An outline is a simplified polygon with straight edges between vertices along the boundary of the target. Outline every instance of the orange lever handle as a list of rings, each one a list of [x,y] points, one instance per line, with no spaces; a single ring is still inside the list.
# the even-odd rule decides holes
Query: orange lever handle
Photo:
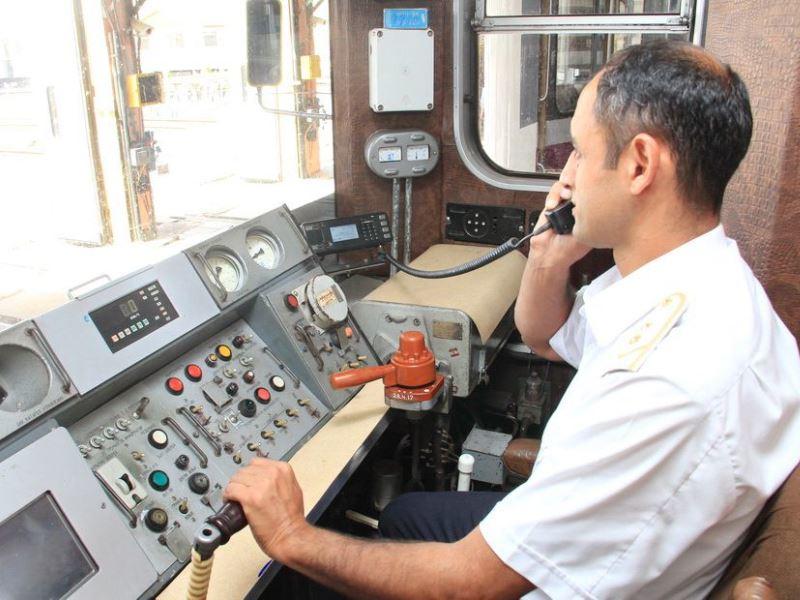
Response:
[[[359,385],[382,378],[388,375],[394,375],[395,371],[395,366],[389,363],[388,365],[365,367],[349,370],[331,375],[330,380],[331,386],[335,389],[340,389]]]

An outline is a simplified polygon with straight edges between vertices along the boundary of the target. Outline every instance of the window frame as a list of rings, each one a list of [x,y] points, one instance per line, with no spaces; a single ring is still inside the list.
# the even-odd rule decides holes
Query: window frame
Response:
[[[579,34],[596,33],[685,33],[694,44],[703,46],[707,13],[707,0],[682,0],[680,14],[605,15],[486,16],[486,0],[453,0],[453,118],[456,147],[461,159],[471,173],[489,185],[507,190],[529,192],[547,192],[556,176],[533,173],[525,175],[508,171],[493,162],[484,151],[478,134],[478,35],[497,33]]]

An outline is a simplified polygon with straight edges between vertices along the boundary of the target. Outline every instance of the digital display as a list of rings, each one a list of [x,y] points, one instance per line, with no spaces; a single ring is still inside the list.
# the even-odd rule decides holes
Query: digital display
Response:
[[[355,224],[346,224],[348,225],[335,226],[330,228],[331,241],[334,243],[358,239],[359,235],[357,225]]]
[[[425,144],[426,145],[416,145],[407,147],[407,161],[424,161],[429,160],[430,156],[430,149],[429,145]]]
[[[111,351],[115,353],[179,317],[177,312],[158,281],[154,281],[88,314]]]
[[[402,160],[402,148],[398,146],[399,147],[384,147],[378,149],[378,160],[380,163],[389,162],[398,162]]]
[[[52,495],[48,492],[39,497],[0,524],[0,580],[2,584],[0,595],[4,600],[59,599],[67,597],[98,571],[97,566],[61,511]]]

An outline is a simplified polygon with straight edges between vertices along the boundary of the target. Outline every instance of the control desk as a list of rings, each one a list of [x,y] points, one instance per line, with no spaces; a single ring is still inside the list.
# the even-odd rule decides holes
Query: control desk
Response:
[[[0,332],[0,482],[5,488],[0,500],[0,580],[13,599],[24,592],[30,597],[94,598],[107,596],[109,590],[124,590],[124,597],[153,597],[188,563],[193,536],[201,523],[222,506],[222,491],[232,474],[255,455],[288,461],[358,390],[332,390],[327,378],[336,371],[377,362],[337,283],[325,275],[289,211],[284,206],[231,229],[166,260],[111,283],[50,312]]]

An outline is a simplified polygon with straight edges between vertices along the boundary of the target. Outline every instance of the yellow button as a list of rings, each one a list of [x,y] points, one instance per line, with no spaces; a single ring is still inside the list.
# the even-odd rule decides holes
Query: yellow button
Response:
[[[226,345],[222,344],[216,347],[216,353],[221,359],[226,361],[230,359],[232,355],[232,351],[230,347]]]

